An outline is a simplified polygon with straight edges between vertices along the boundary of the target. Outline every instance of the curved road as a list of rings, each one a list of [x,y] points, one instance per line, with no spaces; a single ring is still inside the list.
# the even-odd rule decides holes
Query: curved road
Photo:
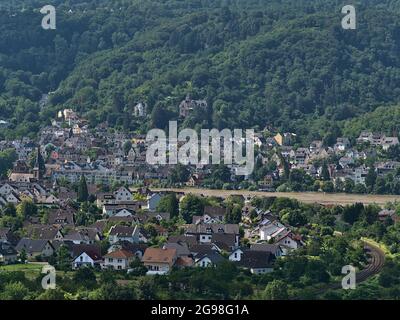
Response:
[[[223,190],[195,188],[151,188],[152,191],[170,191],[188,194],[192,194],[208,196],[217,196],[225,198],[231,195],[241,195],[245,197],[263,196],[266,197],[286,197],[296,199],[305,203],[318,203],[328,205],[340,205],[353,204],[359,202],[365,204],[375,204],[383,206],[388,202],[400,201],[400,195],[374,195],[356,194],[334,193],[312,192],[267,192],[259,191],[237,190]]]

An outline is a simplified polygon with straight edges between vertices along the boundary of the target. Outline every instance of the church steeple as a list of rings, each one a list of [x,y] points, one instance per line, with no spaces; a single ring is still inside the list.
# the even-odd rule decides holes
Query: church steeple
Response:
[[[42,156],[40,150],[40,146],[37,147],[37,152],[34,167],[33,169],[34,177],[36,180],[40,180],[42,179],[45,172],[45,164]]]

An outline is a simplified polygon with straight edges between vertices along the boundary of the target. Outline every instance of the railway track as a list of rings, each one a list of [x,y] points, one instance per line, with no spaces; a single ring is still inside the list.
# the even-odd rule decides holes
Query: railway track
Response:
[[[362,282],[379,273],[384,265],[385,259],[385,255],[383,251],[379,248],[370,244],[365,243],[364,248],[369,256],[368,262],[369,261],[368,265],[362,270],[356,273],[356,284],[362,283]],[[333,283],[319,289],[315,292],[316,296],[324,294],[328,290],[337,290],[342,288],[341,282],[336,282],[338,283]],[[291,298],[294,300],[299,300],[299,298]]]
[[[362,270],[356,274],[356,282],[358,283],[362,282],[366,280],[372,276],[380,272],[384,264],[385,260],[385,256],[383,251],[379,248],[375,246],[368,244],[366,244],[364,248],[368,251],[369,256],[369,263],[366,268]]]
[[[379,248],[373,245],[365,243],[364,248],[369,256],[368,260],[368,264],[365,268],[360,271],[356,273],[356,283],[357,285],[365,281],[371,277],[379,273],[384,265],[385,259],[385,255],[383,251]],[[335,290],[343,288],[341,282],[337,283],[333,283],[317,291],[317,294],[322,294],[330,289]]]

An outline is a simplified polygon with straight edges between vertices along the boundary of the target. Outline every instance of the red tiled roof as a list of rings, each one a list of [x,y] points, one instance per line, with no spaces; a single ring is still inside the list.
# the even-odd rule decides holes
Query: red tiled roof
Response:
[[[168,249],[154,248],[147,248],[143,256],[142,261],[146,263],[167,263],[172,266],[176,257],[176,249],[172,248]]]
[[[108,258],[124,259],[128,259],[134,257],[134,254],[126,250],[122,249],[120,250],[119,250],[106,254],[105,257]]]

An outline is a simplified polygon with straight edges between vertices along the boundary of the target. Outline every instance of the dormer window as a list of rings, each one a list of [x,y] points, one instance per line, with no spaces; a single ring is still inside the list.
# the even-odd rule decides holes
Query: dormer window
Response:
[[[207,234],[208,233],[212,233],[212,229],[209,227],[207,228],[206,229]]]
[[[223,228],[218,228],[218,233],[224,233],[224,232]]]

